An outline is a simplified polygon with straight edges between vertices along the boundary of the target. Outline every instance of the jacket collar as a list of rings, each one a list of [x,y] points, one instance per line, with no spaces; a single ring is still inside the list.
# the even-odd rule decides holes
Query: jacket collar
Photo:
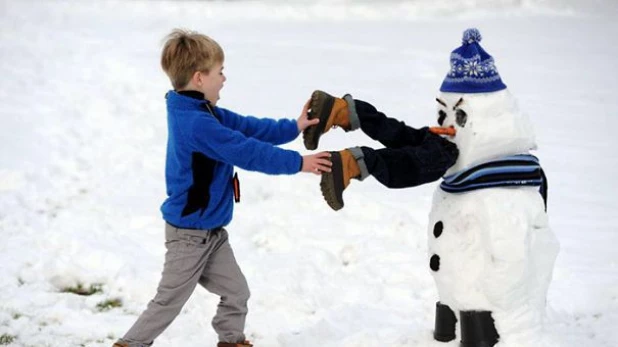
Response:
[[[218,120],[221,121],[216,111],[216,107],[212,105],[209,101],[204,99],[204,94],[197,91],[180,91],[170,90],[165,96],[168,107],[185,110],[197,110],[204,111],[213,116]]]
[[[205,98],[204,94],[198,91],[190,90],[184,90],[182,91],[177,91],[178,94],[186,96],[202,101],[206,101],[208,102]]]
[[[199,110],[208,110],[212,107],[209,102],[210,101],[204,99],[202,93],[197,91],[179,91],[171,90],[165,94],[166,101],[169,107],[190,110],[190,109]]]

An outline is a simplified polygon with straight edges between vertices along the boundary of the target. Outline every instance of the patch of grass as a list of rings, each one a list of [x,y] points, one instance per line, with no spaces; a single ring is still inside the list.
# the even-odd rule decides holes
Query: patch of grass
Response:
[[[5,333],[5,334],[0,335],[0,345],[8,345],[12,343],[13,343],[16,338],[16,336],[10,335]]]
[[[114,299],[108,299],[98,303],[96,306],[97,310],[101,312],[108,311],[114,308],[121,307],[122,303],[121,299],[117,298],[112,298]]]
[[[22,317],[22,314],[16,312],[12,314],[12,318],[15,320],[16,320]]]
[[[78,283],[76,286],[72,287],[66,287],[61,290],[61,292],[67,293],[71,293],[84,296],[89,296],[97,293],[101,293],[103,285],[101,284],[92,284],[86,288],[82,283]]]

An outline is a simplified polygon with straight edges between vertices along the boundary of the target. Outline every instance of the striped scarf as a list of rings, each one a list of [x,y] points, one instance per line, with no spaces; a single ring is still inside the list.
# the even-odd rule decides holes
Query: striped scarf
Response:
[[[537,158],[531,154],[509,156],[484,163],[446,177],[439,187],[446,192],[453,193],[465,192],[480,189],[496,187],[521,186],[540,186],[539,190],[545,202],[545,210],[547,207],[547,180]]]

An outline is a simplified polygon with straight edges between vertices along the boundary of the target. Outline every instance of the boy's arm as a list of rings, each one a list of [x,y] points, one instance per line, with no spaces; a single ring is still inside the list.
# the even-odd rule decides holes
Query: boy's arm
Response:
[[[197,150],[216,160],[228,163],[246,170],[263,172],[269,174],[296,174],[302,169],[302,159],[298,152],[279,148],[270,143],[246,136],[242,131],[228,128],[214,118],[208,117],[201,117],[194,122],[192,128],[191,141]],[[281,136],[275,129],[276,125],[272,124],[264,127],[271,127],[270,131],[262,132],[254,132],[267,138]],[[255,125],[253,120],[249,120],[245,125],[239,123],[239,126],[250,128]]]
[[[275,145],[285,144],[293,140],[298,136],[299,132],[297,121],[292,119],[284,119],[278,120],[267,118],[259,118],[252,116],[243,116],[227,109],[217,108],[222,123],[225,126],[238,131],[248,138],[252,138]]]

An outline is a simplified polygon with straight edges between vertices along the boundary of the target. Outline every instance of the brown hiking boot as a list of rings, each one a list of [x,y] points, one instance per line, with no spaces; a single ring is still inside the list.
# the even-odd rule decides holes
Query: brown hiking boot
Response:
[[[342,196],[343,190],[350,184],[350,180],[353,178],[359,177],[361,173],[358,163],[351,151],[346,149],[339,152],[330,152],[332,165],[331,172],[323,172],[320,184],[322,193],[327,203],[332,209],[336,211],[343,208],[344,204]]]
[[[217,346],[218,347],[251,347],[253,346],[249,341],[245,341],[243,342],[235,343],[219,342]]]
[[[311,110],[308,114],[308,119],[313,119],[317,118],[321,121],[316,125],[306,128],[303,133],[304,144],[307,149],[311,150],[315,150],[318,146],[320,136],[328,131],[334,126],[339,126],[346,130],[351,128],[350,124],[348,104],[344,99],[334,97],[320,90],[317,90],[312,93],[310,105]]]
[[[121,342],[117,342],[111,347],[129,347],[129,344],[127,343]]]

